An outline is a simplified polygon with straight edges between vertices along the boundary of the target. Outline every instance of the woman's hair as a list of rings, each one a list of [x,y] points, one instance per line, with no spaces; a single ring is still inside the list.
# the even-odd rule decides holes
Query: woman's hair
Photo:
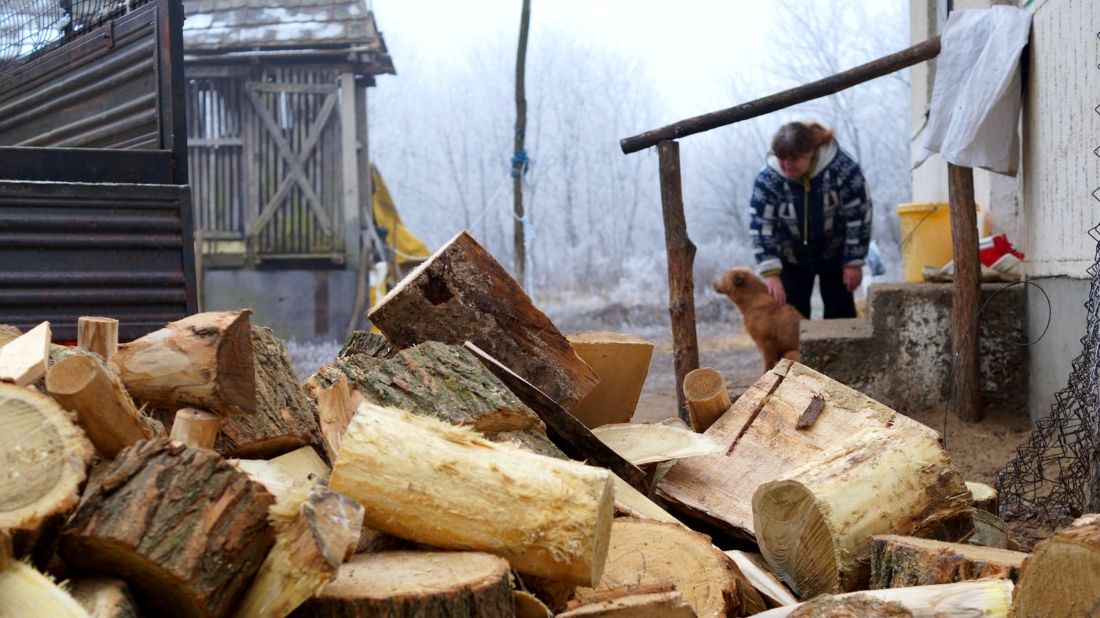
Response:
[[[833,139],[834,132],[816,123],[790,122],[780,127],[773,138],[770,152],[780,159],[790,159],[811,151],[822,145],[826,144]]]

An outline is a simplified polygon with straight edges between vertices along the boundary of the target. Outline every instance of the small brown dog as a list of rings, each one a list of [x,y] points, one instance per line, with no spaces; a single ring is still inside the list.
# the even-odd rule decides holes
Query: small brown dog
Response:
[[[711,285],[713,289],[728,296],[743,315],[743,327],[753,339],[763,359],[764,373],[775,366],[780,358],[799,360],[799,323],[804,317],[790,304],[779,305],[768,292],[766,284],[749,268],[739,267],[727,271]]]

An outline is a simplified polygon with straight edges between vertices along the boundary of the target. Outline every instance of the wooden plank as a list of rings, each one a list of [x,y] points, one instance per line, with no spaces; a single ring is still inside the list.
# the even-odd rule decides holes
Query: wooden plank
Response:
[[[629,422],[635,411],[648,371],[652,356],[653,344],[633,336],[607,332],[590,332],[566,336],[577,355],[599,376],[599,382],[571,412],[590,429],[607,424]]]
[[[46,374],[51,340],[51,331],[50,324],[47,320],[0,348],[0,382],[7,382],[22,386],[27,386],[36,382]]]

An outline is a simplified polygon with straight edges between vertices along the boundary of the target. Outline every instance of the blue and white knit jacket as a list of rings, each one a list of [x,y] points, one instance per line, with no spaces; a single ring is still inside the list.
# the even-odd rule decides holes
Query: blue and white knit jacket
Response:
[[[872,205],[869,190],[859,166],[834,140],[818,148],[817,165],[811,178],[807,205],[805,198],[805,189],[800,179],[787,177],[782,171],[776,158],[769,155],[767,165],[756,177],[750,202],[750,230],[758,273],[781,269],[784,261],[816,273],[836,269],[842,266],[862,266],[866,257],[871,237]],[[808,214],[808,227],[803,223]]]

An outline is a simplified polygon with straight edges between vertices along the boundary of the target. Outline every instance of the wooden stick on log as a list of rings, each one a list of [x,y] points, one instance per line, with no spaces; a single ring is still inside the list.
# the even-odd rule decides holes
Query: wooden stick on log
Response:
[[[570,335],[566,337],[578,356],[593,369],[599,378],[599,382],[571,412],[590,429],[603,425],[629,422],[635,411],[648,371],[654,346],[650,342],[628,335],[600,331]]]
[[[920,537],[952,531],[948,540],[957,540],[972,528],[970,492],[931,431],[870,428],[822,452],[758,488],[753,497],[753,518],[759,547],[769,563],[799,597],[808,598],[824,593],[848,592],[866,583],[870,576],[871,534],[907,534]]]
[[[979,357],[980,343],[979,335],[980,319],[978,312],[980,303],[981,279],[976,211],[974,201],[973,169],[948,163],[951,234],[954,266],[955,271],[952,296],[952,367],[955,413],[961,420],[970,423],[978,423],[982,419],[980,361]]]
[[[1023,563],[1013,605],[1013,614],[1018,617],[1059,616],[1085,616],[1091,614],[1100,603],[1100,515],[1088,514],[1080,517],[1067,527],[1056,532],[1048,539],[1036,544],[1033,554]]]
[[[36,382],[44,376],[47,370],[51,340],[51,331],[49,322],[44,322],[0,348],[0,382],[7,382],[22,386],[27,386]]]
[[[114,459],[121,450],[139,441],[156,437],[158,432],[153,420],[141,414],[115,374],[98,356],[90,354],[71,355],[52,366],[46,376],[45,386],[50,395],[65,408],[75,412],[88,437],[102,455],[108,459]]]
[[[71,518],[62,537],[60,554],[73,573],[125,577],[138,604],[150,615],[185,618],[226,616],[234,601],[260,567],[273,542],[274,531],[267,520],[268,510],[274,501],[271,495],[212,451],[186,447],[173,441],[143,441],[121,452],[99,483],[90,485],[75,515]]]
[[[1008,618],[1014,585],[1011,581],[1003,579],[985,579],[947,584],[855,592],[838,595],[834,598],[842,599],[864,595],[885,601],[899,603],[915,618],[942,618],[950,616],[980,616],[984,618]],[[772,609],[756,615],[759,618],[783,618],[796,615],[808,618],[814,614],[795,614],[805,607],[806,603]]]
[[[295,510],[275,508],[273,515],[278,520],[288,520],[280,524],[275,543],[237,608],[231,618],[283,618],[308,599],[322,590],[336,575],[338,569],[351,555],[359,538],[363,520],[363,507],[349,498],[323,488],[312,490]]]
[[[51,618],[91,618],[84,608],[67,593],[49,578],[23,562],[16,561],[9,564],[8,568],[0,572],[0,615],[4,618],[39,618],[47,616]]]
[[[121,579],[94,577],[69,580],[67,588],[70,594],[89,614],[93,618],[136,618],[141,616],[125,582]]]
[[[77,338],[78,346],[96,354],[105,360],[110,360],[118,349],[118,320],[114,318],[85,316],[78,318],[77,329]]]
[[[330,488],[360,502],[367,508],[366,525],[377,530],[436,547],[485,551],[506,557],[518,571],[561,581],[589,585],[598,581],[603,569],[614,506],[613,486],[607,470],[533,454],[517,447],[488,442],[472,431],[398,410],[363,403],[353,418],[330,478]]]
[[[508,562],[500,557],[478,552],[415,552],[399,551],[354,555],[339,569],[336,579],[295,611],[294,618],[418,618],[429,616],[477,616],[483,618],[513,618],[514,608]]]
[[[193,407],[226,415],[254,412],[256,405],[256,374],[250,335],[249,309],[239,311],[201,313],[170,323],[164,328],[122,345],[109,362],[135,399],[155,406],[170,408]]]
[[[457,235],[389,292],[367,315],[397,348],[402,349],[429,341],[458,345],[471,341],[543,392],[565,409],[571,411],[598,382],[595,372],[578,357],[566,339],[545,315],[534,306],[530,298],[502,266],[464,230]]]
[[[190,447],[210,449],[214,448],[222,418],[213,413],[193,408],[185,408],[177,410],[171,431],[170,439],[179,441]]]
[[[717,370],[709,367],[703,367],[692,371],[685,376],[683,384],[685,399],[689,413],[693,430],[699,433],[703,433],[723,414],[732,406],[724,378]]]
[[[1014,551],[894,535],[877,535],[872,537],[871,576],[870,587],[875,589],[930,585],[987,578],[1007,578],[1014,582],[1018,580],[1020,566],[1028,554]]]

